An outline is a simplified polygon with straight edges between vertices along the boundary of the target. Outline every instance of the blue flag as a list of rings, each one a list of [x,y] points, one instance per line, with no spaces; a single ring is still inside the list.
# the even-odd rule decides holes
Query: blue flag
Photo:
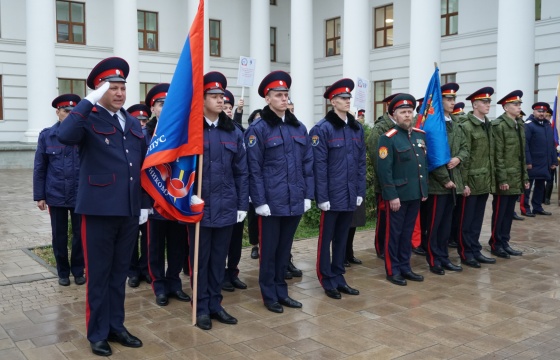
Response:
[[[426,132],[427,161],[428,165],[428,171],[432,171],[437,168],[448,163],[451,158],[450,148],[448,143],[445,120],[442,102],[442,96],[439,75],[439,70],[437,66],[432,76],[425,94],[424,101],[419,112],[416,126]]]

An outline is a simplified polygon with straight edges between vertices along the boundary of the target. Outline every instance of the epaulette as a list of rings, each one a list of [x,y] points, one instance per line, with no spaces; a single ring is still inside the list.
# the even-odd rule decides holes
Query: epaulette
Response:
[[[50,129],[51,128],[45,128],[42,130],[41,131],[39,134],[41,134],[46,131]]]
[[[491,121],[491,123],[493,126],[497,126],[498,125],[502,122],[502,118],[500,117],[497,118]]]
[[[94,105],[91,111],[97,113],[98,111],[98,110]]]
[[[425,134],[426,132],[418,128],[413,127],[412,130],[418,132]]]
[[[388,136],[386,137],[390,138],[395,135],[398,131],[394,128],[390,130],[383,135]]]

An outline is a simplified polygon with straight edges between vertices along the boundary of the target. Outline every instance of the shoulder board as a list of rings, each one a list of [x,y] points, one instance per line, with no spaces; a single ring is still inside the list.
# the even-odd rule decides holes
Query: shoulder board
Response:
[[[390,138],[395,135],[398,131],[396,129],[393,129],[389,130],[389,131],[385,133],[385,137],[386,136]]]
[[[258,117],[260,118],[258,118],[254,120],[253,121],[250,126],[253,126],[262,121],[262,118]]]
[[[499,117],[491,121],[491,123],[493,126],[497,126],[502,122],[503,118]]]
[[[96,112],[97,114],[98,110],[95,106],[94,106],[91,111],[94,112]]]
[[[425,131],[418,128],[413,127],[412,130],[416,132],[419,132],[424,134],[426,133]]]

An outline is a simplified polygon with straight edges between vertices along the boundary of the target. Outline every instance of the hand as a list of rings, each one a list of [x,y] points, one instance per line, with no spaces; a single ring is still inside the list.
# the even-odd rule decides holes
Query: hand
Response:
[[[531,183],[527,182],[524,184],[524,188],[526,189],[530,189],[530,184]]]
[[[356,201],[357,206],[360,206],[362,203],[363,202],[363,198],[360,196],[357,197],[357,203]]]
[[[399,210],[401,206],[399,198],[394,199],[389,201],[390,209],[395,212]]]
[[[249,203],[252,203],[252,200],[250,196],[249,197]]]
[[[319,209],[323,211],[329,211],[330,209],[330,202],[328,201],[326,202],[325,202],[318,204]]]
[[[552,165],[550,168],[551,170],[555,170],[557,166],[556,165]]]
[[[421,200],[423,202],[427,200],[429,198],[427,197],[422,197]]]
[[[456,167],[456,166],[460,164],[460,159],[456,157],[453,157],[449,162],[447,165],[447,169],[452,169]]]
[[[528,164],[526,165],[527,169],[532,169],[532,164]]]
[[[88,94],[85,98],[87,100],[94,105],[100,100],[109,88],[111,83],[104,81],[101,86],[100,86],[95,90]]]
[[[463,191],[463,196],[467,197],[470,196],[471,191],[469,187],[467,186],[466,185]]]
[[[46,210],[47,208],[46,201],[44,200],[41,200],[37,201],[37,207],[42,211]]]
[[[243,99],[239,99],[237,109],[236,111],[239,113],[242,113],[243,111],[244,104],[244,100]]]
[[[196,205],[204,203],[205,202],[196,195],[192,195],[190,201],[190,205]]]
[[[148,219],[149,209],[141,209],[141,212],[139,218],[139,223],[140,225],[145,223]]]
[[[507,184],[501,184],[500,186],[499,184],[499,189],[502,190],[509,190],[509,185]]]
[[[259,206],[256,208],[255,209],[256,214],[260,216],[270,216],[271,214],[271,212],[269,206],[266,204]]]
[[[247,214],[247,211],[242,211],[238,210],[237,213],[237,223],[238,223],[242,222],[245,218]]]
[[[310,210],[311,206],[311,200],[309,199],[304,199],[304,212],[308,212],[306,211]]]
[[[447,189],[451,189],[456,188],[456,186],[453,181],[450,181],[443,186]]]

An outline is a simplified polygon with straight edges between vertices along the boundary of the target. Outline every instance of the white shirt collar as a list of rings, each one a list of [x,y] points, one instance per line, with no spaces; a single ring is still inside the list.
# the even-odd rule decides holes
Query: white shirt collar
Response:
[[[122,129],[124,130],[126,122],[126,120],[123,116],[122,112],[120,111],[116,112],[116,113],[104,107],[98,102],[96,105],[104,109],[113,117],[114,114],[117,114],[118,119]]]
[[[214,121],[211,120],[205,116],[205,118],[204,116],[206,122],[209,126],[214,125],[216,127],[217,127],[219,119],[219,117]]]

